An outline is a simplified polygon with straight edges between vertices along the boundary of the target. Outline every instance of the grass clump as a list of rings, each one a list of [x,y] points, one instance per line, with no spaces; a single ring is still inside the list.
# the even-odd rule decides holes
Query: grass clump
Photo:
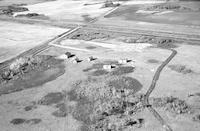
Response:
[[[166,97],[156,98],[152,98],[152,100],[153,106],[158,107],[164,107],[165,109],[166,110],[177,114],[190,113],[191,109],[184,100],[180,100],[179,98],[174,97],[170,96],[172,97]]]
[[[169,65],[168,67],[172,70],[177,72],[180,73],[184,74],[193,73],[193,71],[185,66],[186,65],[182,65],[176,64],[178,65]]]

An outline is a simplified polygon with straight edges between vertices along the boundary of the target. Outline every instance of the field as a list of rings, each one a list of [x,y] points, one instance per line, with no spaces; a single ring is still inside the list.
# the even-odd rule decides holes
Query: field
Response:
[[[54,1],[50,2],[35,4],[33,5],[23,6],[29,9],[29,11],[21,12],[13,14],[16,16],[22,14],[34,13],[43,14],[51,19],[59,20],[63,20],[67,21],[71,20],[72,21],[86,21],[86,22],[91,19],[93,19],[97,17],[111,9],[112,8],[102,8],[103,4],[101,2],[103,2],[104,1],[96,1],[99,3],[101,4],[92,4],[97,2],[91,0],[79,1],[69,0],[71,1],[61,0],[57,0],[59,1]]]
[[[137,2],[131,4],[127,3],[127,4],[121,7],[117,10],[106,16],[106,18],[115,19],[119,19],[131,21],[142,21],[156,23],[176,24],[185,25],[200,25],[199,18],[200,18],[199,13],[200,2],[196,1],[191,2],[187,2],[183,1],[183,2],[172,3],[164,4],[161,3],[161,4],[163,8],[162,9],[154,8],[157,4],[158,6],[160,4],[150,3],[146,5],[137,4]],[[179,5],[181,9],[177,9],[175,8],[179,8]],[[171,7],[172,9],[169,8]]]
[[[18,55],[23,52],[34,47],[44,43],[48,40],[62,33],[67,31],[68,29],[57,28],[55,27],[42,26],[23,24],[17,23],[13,23],[2,21],[0,23],[0,30],[1,28],[0,37],[1,44],[0,47],[0,62],[10,59],[17,55]]]
[[[1,0],[0,3],[1,6],[7,6],[15,4],[19,5],[22,4],[33,4],[40,3],[48,1],[54,1],[52,0],[19,0],[15,1],[11,0]]]

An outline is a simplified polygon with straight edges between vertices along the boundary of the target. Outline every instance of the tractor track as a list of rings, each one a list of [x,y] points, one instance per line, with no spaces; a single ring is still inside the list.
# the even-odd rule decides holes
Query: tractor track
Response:
[[[152,93],[155,88],[157,82],[160,76],[161,71],[162,71],[167,64],[174,58],[177,53],[177,51],[173,49],[170,49],[172,52],[170,56],[158,67],[155,73],[151,84],[144,97],[144,101],[143,102],[144,106],[148,108],[148,109],[153,115],[160,123],[166,131],[172,131],[172,129],[165,121],[160,115],[152,106],[149,102],[149,97],[151,93]]]

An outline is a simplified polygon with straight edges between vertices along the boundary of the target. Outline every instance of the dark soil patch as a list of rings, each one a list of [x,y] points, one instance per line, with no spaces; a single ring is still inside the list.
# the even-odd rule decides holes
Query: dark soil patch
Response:
[[[32,57],[24,58],[20,58],[13,62],[8,68],[1,71],[0,76],[0,84],[1,86],[0,91],[0,95],[14,92],[19,91],[30,88],[39,86],[49,81],[51,81],[55,79],[61,75],[64,74],[65,70],[64,67],[65,67],[62,60],[55,59],[54,57],[50,56],[37,56],[33,58]]]
[[[159,61],[155,59],[150,59],[146,62],[150,63],[154,63],[152,64],[159,63]]]
[[[109,72],[105,70],[101,69],[102,70],[96,70],[91,73],[92,76],[99,76],[108,74]]]
[[[184,100],[180,100],[179,98],[173,97],[165,97],[161,98],[151,98],[152,102],[152,105],[155,107],[161,107],[165,108],[165,110],[178,114],[189,113],[191,112],[191,109]]]
[[[47,106],[55,104],[57,104],[63,101],[65,97],[65,94],[61,92],[55,92],[53,93],[49,93],[43,97],[39,102],[38,100],[38,104],[43,105],[47,105]]]
[[[37,118],[31,119],[27,119],[29,120],[21,118],[20,118],[16,118],[10,121],[10,123],[14,124],[12,125],[26,124],[31,124],[31,125],[40,123],[42,120],[40,119],[35,119]]]
[[[118,90],[124,89],[128,89],[133,90],[136,92],[140,90],[142,88],[142,84],[137,80],[131,77],[123,77],[121,78],[109,81],[108,84],[109,86],[114,87]]]
[[[65,92],[56,92],[52,93],[49,93],[40,100],[39,99],[38,104],[42,105],[51,106],[53,105],[57,110],[53,112],[52,113],[53,116],[58,117],[66,117],[68,113],[68,110],[65,104],[65,100],[66,94]]]
[[[26,120],[26,123],[29,124],[33,125],[36,124],[40,123],[42,120],[41,119],[37,119],[36,118],[32,119]]]
[[[83,18],[85,22],[89,22],[93,20],[95,18],[91,18],[90,15],[82,15]]]
[[[109,130],[111,131],[113,126],[118,130],[120,128],[124,129],[126,128],[130,129],[133,127],[140,127],[138,126],[139,122],[142,126],[142,121],[131,119],[130,115],[140,111],[143,109],[141,102],[141,95],[133,95],[136,91],[135,87],[130,87],[130,84],[135,84],[136,80],[128,77],[118,78],[102,77],[98,77],[98,79],[93,79],[91,78],[84,80],[76,82],[72,91],[68,93],[70,100],[77,101],[76,105],[71,112],[74,118],[82,122],[84,127],[81,127],[81,131],[101,131],[99,130],[105,131]],[[120,82],[116,81],[120,79]],[[113,82],[119,82],[116,84]],[[118,117],[122,115],[124,117]],[[108,125],[113,125],[112,127]]]
[[[12,120],[9,122],[15,125],[22,124],[26,122],[26,119],[18,118],[16,118]]]
[[[87,46],[86,49],[94,49],[98,47],[92,46]]]
[[[122,75],[134,72],[135,68],[136,67],[128,66],[122,66],[118,67],[111,72],[110,74],[113,75]]]
[[[168,67],[172,70],[177,72],[180,73],[184,74],[193,73],[193,71],[185,66],[184,65],[180,65],[179,64],[175,65],[169,65]]]
[[[30,111],[37,108],[37,106],[35,105],[31,105],[27,106],[23,109],[26,111]]]
[[[75,89],[73,89],[68,92],[67,93],[68,99],[71,101],[77,101],[77,95]],[[76,86],[76,85],[75,84],[75,86]]]
[[[56,107],[57,108],[59,109],[57,110],[51,114],[54,116],[57,117],[66,117],[68,112],[65,104],[63,103],[59,103],[61,104],[57,104]]]

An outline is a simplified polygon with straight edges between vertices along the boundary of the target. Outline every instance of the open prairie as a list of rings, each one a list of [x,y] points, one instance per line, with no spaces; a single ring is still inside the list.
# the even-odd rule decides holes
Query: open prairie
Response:
[[[1,131],[121,131],[199,131],[200,129],[200,54],[200,29],[199,22],[200,2],[196,1],[182,0],[111,0],[14,0],[0,0],[0,123]]]

